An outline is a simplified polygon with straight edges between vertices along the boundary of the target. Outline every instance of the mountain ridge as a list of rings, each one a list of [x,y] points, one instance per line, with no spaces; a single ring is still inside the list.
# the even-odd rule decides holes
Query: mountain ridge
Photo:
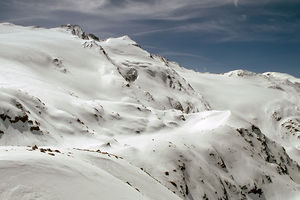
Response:
[[[299,79],[285,74],[269,72],[262,74],[240,70],[233,71],[223,74],[200,73],[185,68],[160,56],[151,54],[144,50],[128,36],[103,40],[92,34],[86,34],[79,26],[70,25],[49,29],[30,27],[24,27],[5,23],[0,25],[0,58],[1,66],[0,91],[0,148],[1,154],[0,173],[4,180],[0,187],[0,199],[96,199],[100,198],[111,199],[245,199],[253,200],[276,199],[297,199],[300,195],[300,156],[300,92]]]

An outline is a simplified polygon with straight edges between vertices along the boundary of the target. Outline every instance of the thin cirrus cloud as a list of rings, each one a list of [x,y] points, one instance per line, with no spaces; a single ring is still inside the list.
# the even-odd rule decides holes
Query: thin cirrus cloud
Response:
[[[82,25],[87,32],[93,32],[102,38],[129,35],[143,46],[153,46],[157,48],[148,48],[151,52],[165,55],[187,66],[192,65],[197,66],[201,64],[211,66],[212,71],[217,72],[224,71],[226,65],[241,65],[246,66],[251,65],[262,66],[266,64],[270,66],[276,66],[278,70],[285,68],[287,64],[294,66],[300,66],[299,54],[300,30],[300,0],[183,0],[61,0],[1,0],[0,5],[0,21],[14,23],[22,25],[38,25],[46,27],[55,27],[66,23]],[[284,59],[288,63],[283,63]],[[214,71],[212,66],[216,66]]]
[[[183,10],[181,9],[189,10],[189,8],[209,8],[221,6],[228,4],[238,5],[238,0],[187,0],[183,1],[179,0],[84,0],[86,1],[78,0],[53,0],[49,1],[39,0],[8,0],[0,3],[3,5],[14,8],[17,10],[30,13],[31,12],[36,14],[41,11],[45,12],[47,14],[51,14],[51,12],[64,11],[68,11],[77,12],[83,14],[88,14],[96,16],[105,16],[122,21],[124,20],[133,19],[137,16],[143,17],[145,19],[153,18],[162,19],[171,19],[177,10]],[[174,19],[187,19],[190,15],[186,15],[181,18],[179,17]]]
[[[74,21],[84,25],[91,31],[104,32],[104,36],[123,34],[127,34],[140,37],[142,36],[166,32],[199,32],[199,35],[207,34],[211,34],[211,41],[245,40],[262,39],[258,32],[280,31],[277,25],[268,25],[263,24],[264,30],[260,29],[254,29],[260,25],[251,22],[244,26],[248,16],[246,14],[237,12],[236,7],[247,5],[249,6],[263,4],[271,0],[185,0],[102,0],[53,0],[49,1],[39,0],[8,0],[1,2],[3,9],[8,8],[11,12],[3,16],[0,15],[2,21],[6,21],[29,25],[31,22],[47,24],[45,26],[55,26],[60,25],[58,21]],[[249,37],[249,32],[258,35],[258,37]],[[262,15],[265,11],[258,13],[252,13]],[[295,28],[293,26],[286,28]],[[272,0],[275,2],[279,0]]]

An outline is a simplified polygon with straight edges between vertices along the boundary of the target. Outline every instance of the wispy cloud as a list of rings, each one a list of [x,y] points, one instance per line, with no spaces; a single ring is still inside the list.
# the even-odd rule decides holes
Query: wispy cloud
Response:
[[[9,1],[5,1],[0,4],[6,4],[24,11],[33,12],[44,11],[46,14],[55,11],[70,11],[98,16],[108,16],[113,19],[117,19],[121,21],[131,19],[136,19],[137,15],[145,19],[170,19],[170,17],[175,17],[171,19],[186,19],[190,16],[185,12],[182,17],[176,16],[176,12],[182,10],[188,10],[191,8],[196,8],[198,9],[218,7],[228,4],[236,4],[237,0],[184,0],[186,1],[178,0],[83,0],[53,0],[49,1],[39,0],[13,0]]]
[[[63,23],[76,23],[81,24],[89,30],[98,32],[105,36],[124,34],[140,37],[170,32],[184,33],[185,32],[196,32],[201,36],[206,35],[206,39],[209,38],[215,42],[220,42],[238,40],[260,40],[265,39],[269,41],[270,37],[264,37],[268,32],[281,33],[290,30],[297,30],[297,27],[291,23],[279,24],[275,22],[269,22],[257,20],[258,16],[266,16],[265,18],[285,17],[279,12],[261,9],[259,5],[263,5],[270,2],[279,2],[280,0],[187,0],[96,0],[53,0],[49,1],[41,0],[10,0],[0,2],[0,17],[1,21],[9,21],[22,24],[28,24],[38,22],[51,26],[59,25]],[[297,0],[286,0],[286,2],[291,2]],[[249,7],[248,11],[245,7]]]
[[[203,56],[197,54],[189,53],[182,52],[166,51],[165,52],[163,51],[159,53],[164,56],[177,56],[188,57],[201,58],[199,59],[207,60],[207,58]]]
[[[93,32],[101,38],[114,37],[126,34],[131,36],[149,50],[168,57],[180,62],[182,61],[201,70],[204,67],[215,66],[216,71],[224,71],[224,65],[244,65],[248,63],[260,66],[262,62],[279,66],[284,54],[288,54],[287,59],[284,64],[284,68],[289,61],[291,66],[299,63],[300,21],[299,13],[300,5],[300,0],[169,0],[40,0],[0,0],[0,22],[10,22],[25,25],[37,25],[49,27],[54,27],[68,23],[81,25],[88,32]],[[273,44],[280,44],[274,49]],[[280,52],[273,57],[273,52]],[[264,61],[263,57],[270,60]],[[290,46],[290,51],[286,50]],[[249,57],[250,53],[253,57]]]

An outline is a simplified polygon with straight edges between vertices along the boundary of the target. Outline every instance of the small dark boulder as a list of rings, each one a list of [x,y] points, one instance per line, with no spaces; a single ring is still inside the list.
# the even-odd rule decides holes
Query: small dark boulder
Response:
[[[138,75],[138,71],[136,69],[132,68],[131,68],[126,72],[125,76],[125,80],[129,82],[133,82],[137,79]]]

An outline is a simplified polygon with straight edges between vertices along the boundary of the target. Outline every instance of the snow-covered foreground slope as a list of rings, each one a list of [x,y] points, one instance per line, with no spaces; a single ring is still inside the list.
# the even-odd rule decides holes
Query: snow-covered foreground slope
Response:
[[[246,199],[253,200],[276,199],[300,199],[300,80],[287,74],[273,73],[257,74],[241,70],[230,72],[222,75],[197,73],[186,69],[159,56],[149,54],[127,36],[99,41],[95,36],[84,33],[80,27],[69,25],[52,29],[46,29],[34,27],[22,27],[6,23],[0,25],[0,174],[0,199],[8,200],[13,199],[85,199],[89,200],[100,199],[185,199],[189,200],[208,199]]]

